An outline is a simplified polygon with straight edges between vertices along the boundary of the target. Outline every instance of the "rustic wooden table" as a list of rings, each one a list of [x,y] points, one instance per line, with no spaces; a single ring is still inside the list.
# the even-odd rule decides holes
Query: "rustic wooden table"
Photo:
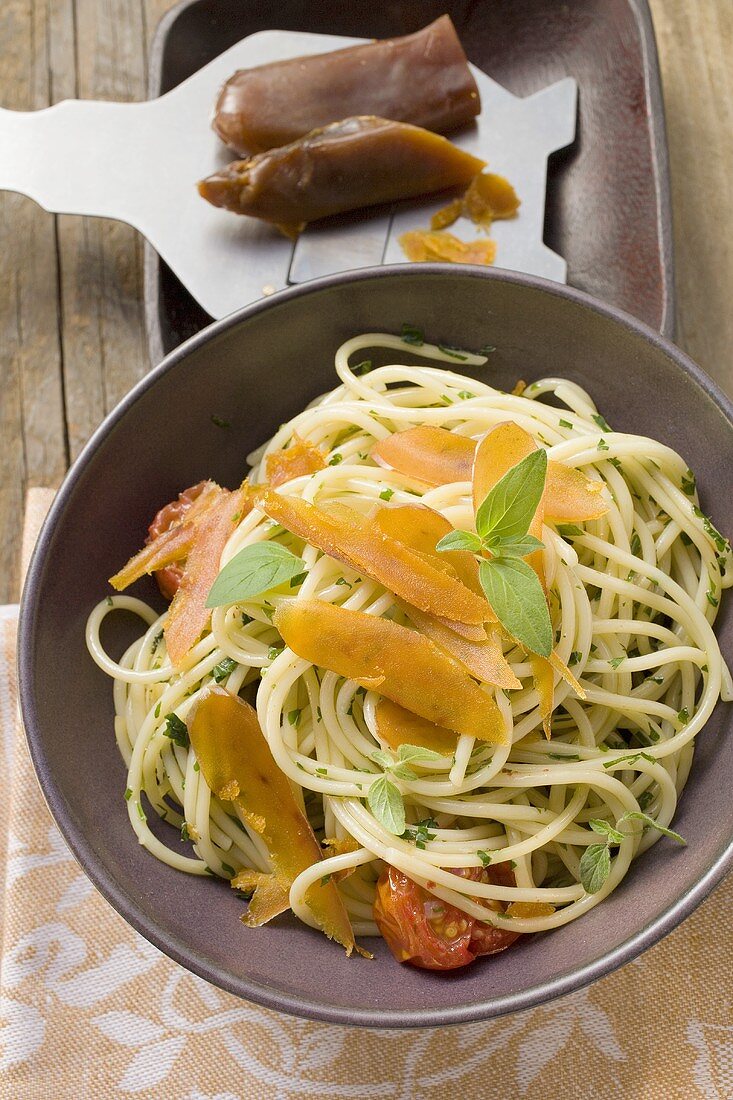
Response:
[[[20,195],[0,194],[0,604],[17,598],[20,528],[25,487],[56,484],[100,420],[148,369],[142,309],[142,241],[132,229],[116,222],[50,215]],[[671,161],[677,280],[678,341],[728,392],[733,393],[733,172],[733,3],[729,0],[651,0],[662,68]],[[173,0],[0,0],[0,105],[16,109],[36,109],[69,97],[127,100],[144,99],[149,42],[159,19]]]

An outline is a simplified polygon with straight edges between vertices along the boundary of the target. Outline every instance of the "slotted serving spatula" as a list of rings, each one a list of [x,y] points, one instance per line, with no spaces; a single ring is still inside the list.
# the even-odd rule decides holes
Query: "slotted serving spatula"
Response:
[[[215,319],[288,284],[351,268],[406,261],[397,239],[406,230],[429,226],[430,214],[445,204],[445,198],[408,201],[386,212],[361,212],[308,228],[294,244],[269,225],[212,207],[197,194],[196,182],[236,156],[211,131],[210,120],[218,89],[237,69],[359,44],[365,40],[276,30],[256,33],[239,42],[163,97],[138,104],[68,100],[32,113],[0,109],[0,189],[23,192],[50,212],[107,217],[123,221],[140,230],[201,306]],[[548,155],[574,141],[578,85],[568,77],[529,97],[519,99],[472,65],[483,105],[476,125],[450,137],[455,143],[489,162],[490,169],[509,177],[522,201],[518,218],[493,224],[492,234],[498,243],[496,265],[565,282],[566,262],[542,243]],[[450,231],[468,240],[477,237],[476,226],[462,219]]]

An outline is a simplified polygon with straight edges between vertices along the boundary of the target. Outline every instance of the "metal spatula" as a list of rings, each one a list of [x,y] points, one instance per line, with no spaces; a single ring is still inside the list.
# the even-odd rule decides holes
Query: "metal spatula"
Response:
[[[446,200],[420,200],[397,205],[390,213],[360,213],[307,229],[295,245],[269,225],[211,207],[196,191],[196,182],[233,158],[209,127],[218,88],[237,69],[357,44],[365,40],[295,32],[265,31],[242,40],[170,92],[154,101],[127,104],[91,101],[65,101],[37,112],[0,111],[0,188],[25,193],[50,212],[107,217],[127,222],[143,234],[203,308],[215,319],[291,283],[350,268],[405,261],[397,239],[405,230],[428,226],[430,214]],[[519,217],[491,227],[498,244],[496,265],[565,282],[566,262],[542,242],[548,154],[574,141],[577,86],[569,77],[526,99],[517,98],[472,65],[483,101],[477,125],[451,137],[457,144],[488,161],[492,170],[509,177],[522,201]],[[476,226],[462,220],[450,229],[460,237],[476,238]]]

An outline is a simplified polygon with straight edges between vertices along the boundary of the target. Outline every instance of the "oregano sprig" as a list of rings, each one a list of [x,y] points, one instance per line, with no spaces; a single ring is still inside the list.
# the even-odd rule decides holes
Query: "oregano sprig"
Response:
[[[504,628],[531,652],[549,658],[553,647],[552,626],[545,596],[538,575],[523,558],[543,547],[543,542],[528,533],[544,491],[547,469],[547,452],[538,448],[509,470],[488,493],[476,512],[476,533],[459,530],[448,533],[435,545],[438,551],[464,550],[473,553],[480,561],[479,579],[487,599]]]
[[[603,819],[590,819],[588,825],[596,833],[605,837],[605,843],[592,844],[588,846],[580,860],[580,876],[581,884],[588,894],[597,893],[604,885],[611,871],[611,863],[610,846],[619,844],[631,834],[622,831],[620,827],[627,821],[641,821],[646,828],[653,828],[682,845],[686,844],[685,839],[678,833],[664,826],[642,811],[627,811],[618,820],[615,827]]]

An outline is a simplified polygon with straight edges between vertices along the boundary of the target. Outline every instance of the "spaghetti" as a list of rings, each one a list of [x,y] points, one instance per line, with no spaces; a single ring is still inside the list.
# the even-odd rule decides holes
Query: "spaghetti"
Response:
[[[544,737],[538,692],[529,655],[505,636],[503,654],[520,685],[515,691],[490,687],[510,736],[506,746],[458,736],[454,755],[422,759],[416,767],[389,772],[404,804],[406,831],[396,836],[370,808],[367,791],[384,770],[390,747],[378,734],[379,693],[312,664],[284,646],[271,618],[283,601],[316,600],[405,624],[410,621],[390,590],[291,534],[256,507],[238,522],[223,551],[221,567],[251,543],[276,542],[301,557],[306,566],[295,583],[213,611],[211,625],[174,669],[162,634],[166,618],[135,598],[119,594],[102,601],[88,618],[87,639],[92,658],[114,679],[115,735],[128,771],[126,794],[131,825],[149,852],[180,871],[233,878],[244,868],[267,874],[271,864],[262,835],[208,788],[190,745],[175,736],[175,720],[185,726],[206,689],[216,682],[232,694],[255,695],[258,720],[277,765],[288,778],[317,836],[352,842],[298,874],[290,890],[290,906],[305,923],[315,924],[305,893],[324,876],[338,876],[340,894],[357,935],[378,935],[373,913],[376,882],[385,863],[472,920],[514,932],[542,932],[576,919],[615,890],[634,860],[668,829],[692,765],[694,742],[719,698],[732,699],[731,681],[712,628],[722,590],[731,583],[730,547],[699,508],[694,479],[680,455],[658,441],[612,431],[582,388],[562,378],[545,378],[512,395],[431,362],[480,366],[486,358],[430,345],[410,346],[428,365],[349,366],[354,359],[375,346],[404,354],[406,343],[393,335],[369,334],[347,341],[335,355],[340,385],[286,424],[252,459],[251,483],[265,482],[267,459],[301,440],[322,451],[324,467],[279,484],[277,493],[327,507],[344,503],[366,516],[376,507],[420,503],[440,513],[456,529],[472,529],[471,483],[460,480],[434,486],[373,461],[374,445],[412,426],[431,425],[475,441],[506,420],[523,428],[554,462],[578,470],[601,485],[606,514],[579,525],[544,523],[543,560],[557,656],[580,682],[584,699],[555,673],[552,738]],[[99,637],[104,618],[114,609],[134,611],[145,630],[117,662],[106,653]],[[608,849],[607,873],[592,891],[580,869],[591,846]],[[150,811],[176,827],[189,845],[159,840],[147,822]],[[482,867],[504,864],[514,870],[510,879],[481,876]]]

